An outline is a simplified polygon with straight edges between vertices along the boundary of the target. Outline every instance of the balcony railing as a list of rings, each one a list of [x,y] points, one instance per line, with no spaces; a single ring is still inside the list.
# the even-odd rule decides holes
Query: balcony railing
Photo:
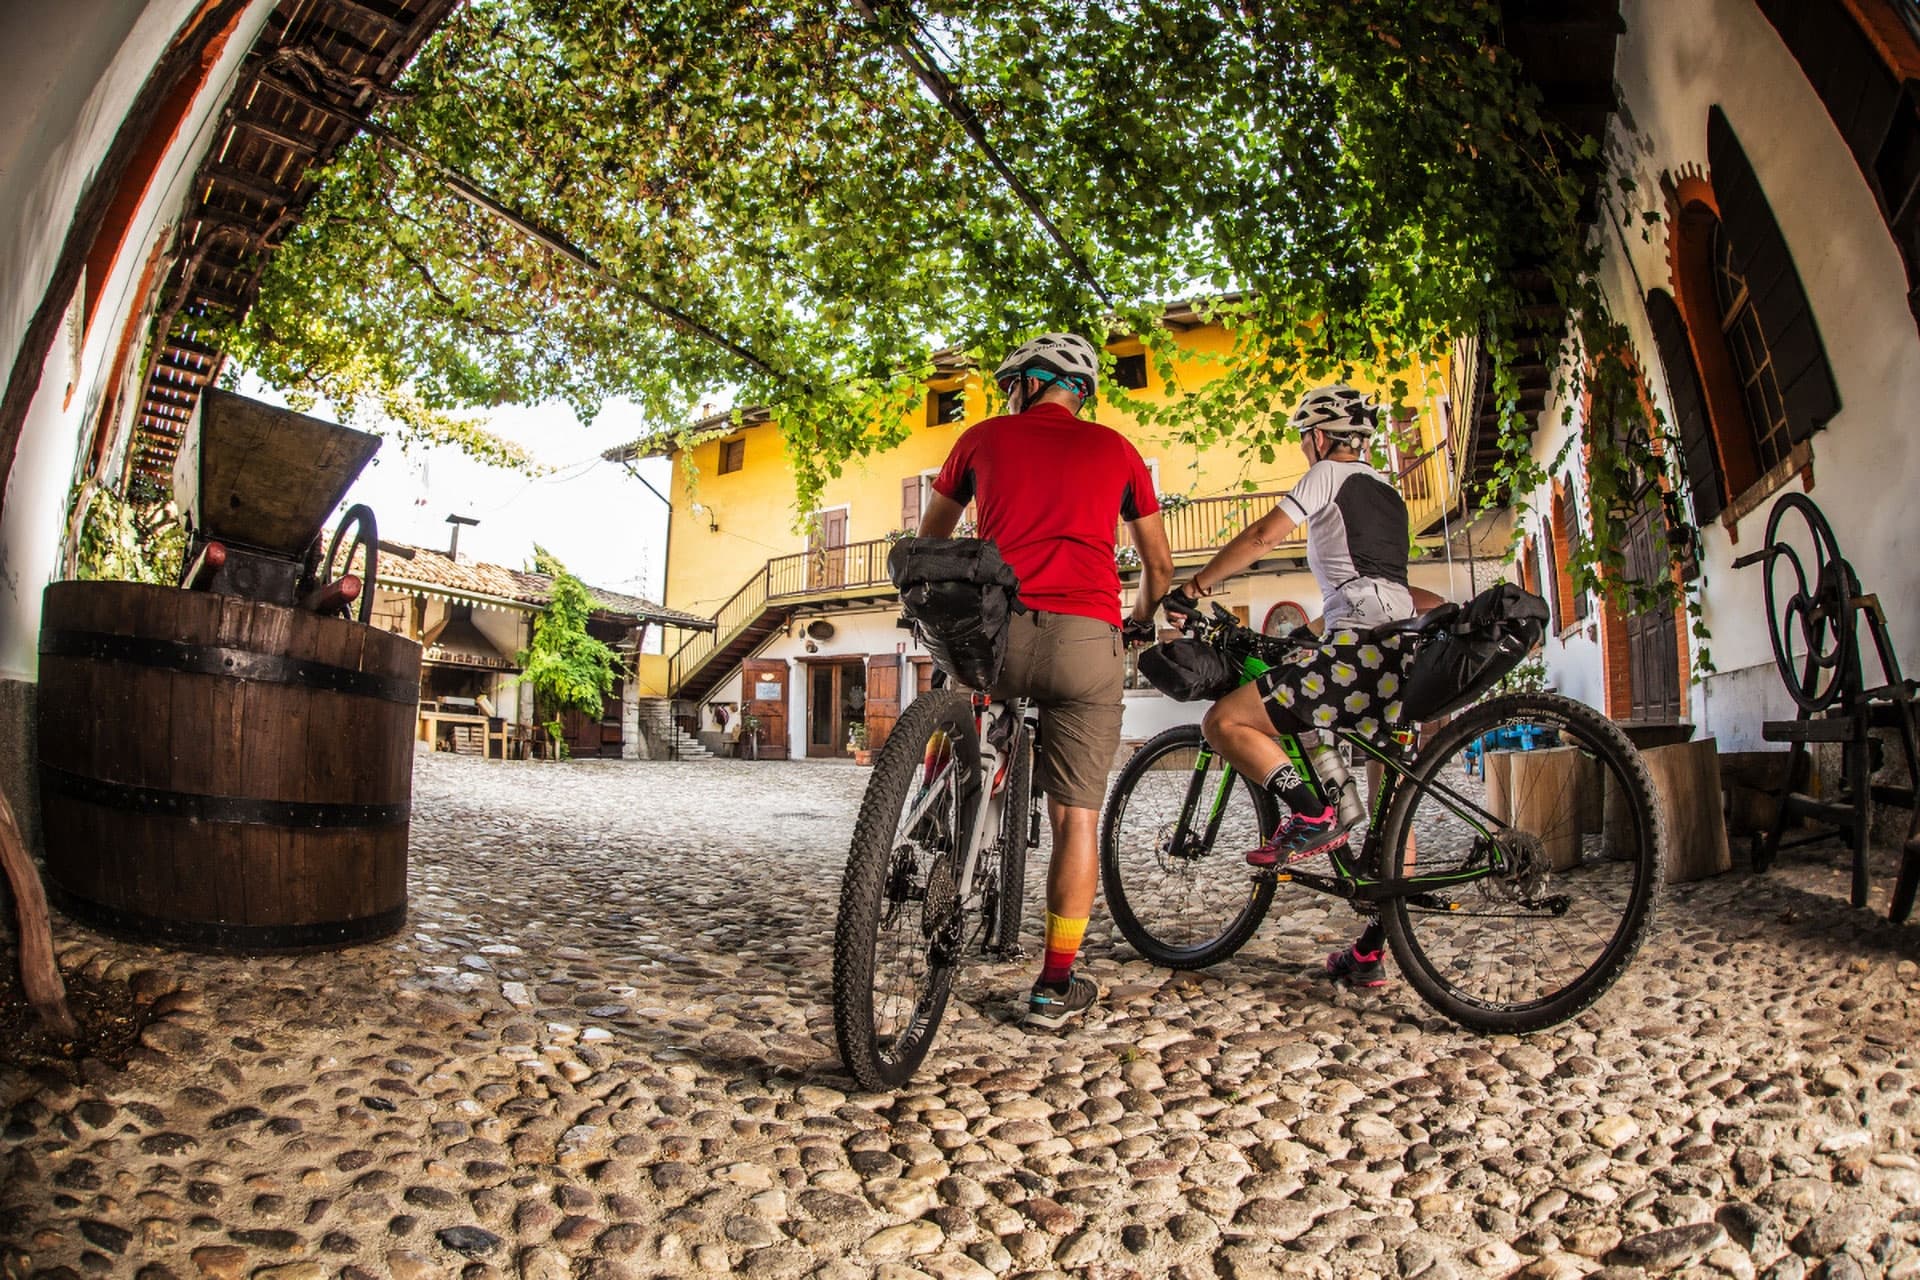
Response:
[[[712,654],[726,647],[763,614],[769,606],[805,597],[849,591],[863,591],[890,584],[885,563],[890,544],[884,539],[830,547],[770,559],[714,614],[715,627],[712,632],[692,634],[674,654],[669,663],[669,689],[677,691],[686,680]]]
[[[1211,552],[1229,541],[1250,523],[1268,513],[1281,495],[1276,491],[1198,498],[1163,507],[1162,518],[1172,552],[1177,556]],[[1119,531],[1120,545],[1131,546],[1131,537],[1124,524]],[[1290,541],[1304,540],[1304,530],[1298,530]]]

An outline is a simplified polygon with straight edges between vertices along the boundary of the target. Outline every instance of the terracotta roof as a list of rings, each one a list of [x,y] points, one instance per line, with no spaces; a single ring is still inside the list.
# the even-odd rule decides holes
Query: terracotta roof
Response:
[[[552,576],[484,562],[452,560],[443,551],[382,542],[382,552],[412,552],[411,560],[400,554],[382,554],[378,584],[392,590],[420,588],[523,605],[531,610],[543,607],[551,600]],[[661,606],[641,597],[590,586],[586,587],[602,615],[664,624],[694,630],[713,631],[714,621]]]

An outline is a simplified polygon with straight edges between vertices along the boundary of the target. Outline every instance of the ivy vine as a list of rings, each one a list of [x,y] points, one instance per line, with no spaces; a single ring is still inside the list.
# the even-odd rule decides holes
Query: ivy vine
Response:
[[[1562,403],[1601,403],[1584,432],[1595,522],[1578,544],[1579,581],[1602,592],[1672,592],[1672,584],[1626,584],[1616,559],[1625,500],[1661,471],[1621,327],[1608,315],[1581,206],[1602,163],[1596,140],[1571,138],[1541,114],[1539,93],[1500,42],[1495,0],[1156,0],[1111,7],[1066,0],[795,0],[779,7],[690,0],[468,0],[424,49],[371,133],[342,150],[231,340],[244,365],[276,385],[393,411],[409,429],[512,462],[463,411],[506,403],[562,399],[585,421],[615,395],[638,403],[659,432],[676,435],[706,398],[768,406],[794,460],[799,511],[853,460],[897,445],[937,349],[958,349],[985,361],[1042,328],[1140,336],[1169,397],[1102,391],[1166,437],[1271,463],[1287,440],[1285,412],[1308,385],[1366,371],[1404,400],[1454,337],[1480,333],[1490,354],[1503,454],[1486,501],[1529,493],[1540,480],[1514,371],[1528,358],[1555,363],[1562,322],[1535,315],[1542,279],[1569,328]],[[1179,380],[1180,335],[1162,324],[1168,305],[1189,299],[1231,336],[1211,378]]]

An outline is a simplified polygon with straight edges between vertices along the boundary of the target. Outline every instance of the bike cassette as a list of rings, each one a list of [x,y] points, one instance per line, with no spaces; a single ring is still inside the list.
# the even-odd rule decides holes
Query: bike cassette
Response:
[[[958,892],[951,857],[936,858],[929,869],[924,891],[924,901],[922,911],[923,934],[931,940],[948,928],[958,914]]]

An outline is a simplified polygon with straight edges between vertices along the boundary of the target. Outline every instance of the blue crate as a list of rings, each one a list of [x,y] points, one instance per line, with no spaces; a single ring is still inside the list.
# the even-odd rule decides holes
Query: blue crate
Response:
[[[1511,725],[1500,727],[1481,736],[1463,750],[1463,757],[1468,774],[1484,773],[1483,755],[1487,751],[1528,751],[1547,748],[1556,744],[1557,734],[1544,726],[1532,725]]]

